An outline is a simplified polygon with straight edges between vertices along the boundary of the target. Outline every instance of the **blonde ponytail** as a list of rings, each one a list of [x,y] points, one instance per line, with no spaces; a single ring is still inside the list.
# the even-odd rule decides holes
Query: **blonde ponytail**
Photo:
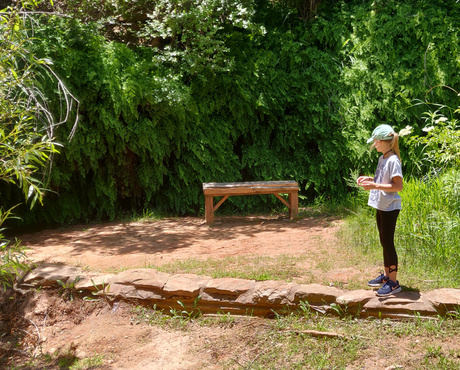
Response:
[[[401,160],[399,146],[399,136],[397,133],[393,133],[390,135],[394,137],[393,138],[391,141],[390,146],[392,150],[398,157],[401,162]]]

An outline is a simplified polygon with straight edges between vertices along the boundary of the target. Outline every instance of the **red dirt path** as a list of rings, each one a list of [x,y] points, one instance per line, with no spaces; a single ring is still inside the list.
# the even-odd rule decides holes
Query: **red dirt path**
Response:
[[[297,255],[316,251],[330,245],[325,249],[334,254],[336,243],[336,233],[340,222],[334,218],[304,218],[294,222],[286,219],[284,215],[268,217],[225,217],[218,219],[211,228],[202,219],[193,217],[140,222],[116,222],[90,226],[86,225],[39,232],[20,236],[25,246],[31,248],[27,255],[35,261],[58,262],[84,267],[93,270],[106,271],[110,269],[159,266],[172,261],[190,258],[201,259],[249,255],[275,256],[280,254]]]

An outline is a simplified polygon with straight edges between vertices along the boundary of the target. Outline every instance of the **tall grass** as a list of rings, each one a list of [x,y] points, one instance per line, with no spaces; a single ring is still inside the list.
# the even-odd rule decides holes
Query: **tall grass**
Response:
[[[460,172],[452,170],[439,177],[429,178],[424,181],[411,180],[407,182],[401,195],[403,199],[403,211],[400,216],[397,241],[401,249],[401,254],[406,267],[425,279],[443,282],[441,285],[458,286],[460,282]]]
[[[407,180],[401,193],[403,208],[399,217],[396,230],[395,241],[399,259],[399,274],[404,280],[404,284],[422,290],[438,287],[460,287],[460,171],[451,170],[440,176],[436,177],[428,177],[422,180],[418,179]],[[371,259],[382,258],[375,221],[374,212],[370,209],[364,207],[359,209],[354,215],[349,218],[342,234],[343,241],[351,248],[359,248],[366,257]]]

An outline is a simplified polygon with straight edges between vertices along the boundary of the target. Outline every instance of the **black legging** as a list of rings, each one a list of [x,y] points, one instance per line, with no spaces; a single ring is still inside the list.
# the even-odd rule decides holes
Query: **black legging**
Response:
[[[394,266],[398,267],[398,259],[394,243],[394,235],[395,231],[396,223],[400,210],[388,211],[383,211],[377,210],[376,217],[380,240],[383,249],[384,265],[386,267]]]

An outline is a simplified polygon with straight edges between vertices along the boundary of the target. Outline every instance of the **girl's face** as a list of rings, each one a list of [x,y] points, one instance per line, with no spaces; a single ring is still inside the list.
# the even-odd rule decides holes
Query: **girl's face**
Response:
[[[374,146],[378,152],[384,153],[388,151],[391,147],[389,141],[387,140],[374,140]]]

